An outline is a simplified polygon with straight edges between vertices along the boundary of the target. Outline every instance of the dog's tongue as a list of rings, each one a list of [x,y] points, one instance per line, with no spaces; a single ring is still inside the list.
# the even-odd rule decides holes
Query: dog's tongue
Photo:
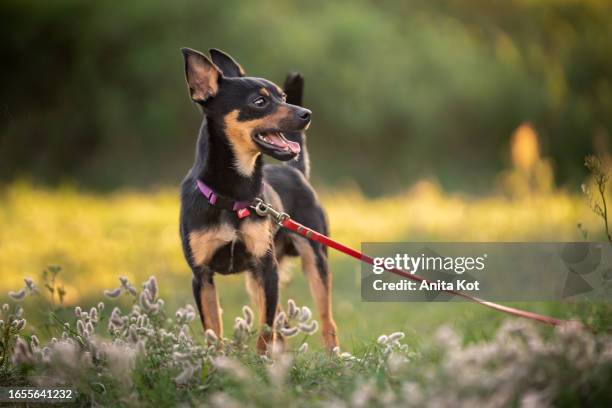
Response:
[[[294,142],[290,141],[285,138],[280,134],[275,133],[268,136],[268,141],[272,144],[281,148],[285,149],[289,149],[292,153],[297,154],[299,153],[301,149],[299,143]]]

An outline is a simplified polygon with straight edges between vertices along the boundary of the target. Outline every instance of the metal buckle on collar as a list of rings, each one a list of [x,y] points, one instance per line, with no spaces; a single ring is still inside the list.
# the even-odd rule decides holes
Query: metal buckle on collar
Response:
[[[260,198],[256,198],[253,205],[250,207],[255,210],[258,215],[263,217],[269,215],[278,225],[282,225],[285,220],[291,217],[286,213],[278,211],[269,204],[265,202]]]

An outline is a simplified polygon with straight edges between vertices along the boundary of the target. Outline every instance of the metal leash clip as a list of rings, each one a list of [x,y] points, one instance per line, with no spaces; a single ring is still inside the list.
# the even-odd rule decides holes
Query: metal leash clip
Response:
[[[287,213],[281,212],[275,209],[269,204],[265,202],[259,198],[255,198],[254,203],[251,207],[258,215],[263,217],[268,215],[272,217],[277,224],[282,226],[284,221],[290,217]]]

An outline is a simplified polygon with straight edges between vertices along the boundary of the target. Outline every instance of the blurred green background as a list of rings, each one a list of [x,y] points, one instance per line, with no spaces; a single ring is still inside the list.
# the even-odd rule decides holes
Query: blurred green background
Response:
[[[403,188],[424,177],[435,177],[445,189],[480,192],[493,188],[499,170],[507,167],[510,135],[523,121],[530,121],[538,133],[542,152],[552,159],[557,185],[575,187],[585,177],[581,158],[592,149],[593,136],[609,137],[612,126],[612,2],[604,0],[576,1],[561,0],[389,1],[195,1],[133,1],[127,2],[64,0],[43,1],[5,0],[0,3],[0,51],[0,180],[24,179],[52,185],[69,180],[82,187],[105,190],[125,186],[176,185],[190,166],[200,115],[187,96],[179,47],[222,48],[234,56],[250,74],[282,82],[287,71],[300,70],[306,77],[305,104],[315,112],[308,142],[314,159],[314,180],[329,185],[356,182],[365,193],[378,195]]]

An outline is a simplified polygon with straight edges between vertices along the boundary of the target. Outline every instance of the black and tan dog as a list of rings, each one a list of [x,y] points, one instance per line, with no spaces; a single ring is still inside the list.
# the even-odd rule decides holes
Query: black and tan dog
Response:
[[[269,217],[261,217],[248,207],[258,197],[291,215],[294,220],[327,235],[326,217],[308,180],[309,167],[304,133],[310,122],[311,112],[301,106],[303,79],[297,74],[288,76],[284,91],[268,80],[246,76],[241,66],[225,53],[214,49],[210,50],[211,59],[199,52],[184,48],[183,52],[188,87],[192,100],[201,106],[204,116],[197,143],[195,163],[182,183],[180,229],[185,256],[193,272],[193,291],[204,329],[212,329],[218,336],[222,336],[222,322],[214,280],[216,273],[221,275],[246,272],[247,288],[258,311],[262,326],[272,327],[279,305],[279,262],[287,256],[299,256],[320,315],[322,335],[328,350],[338,345],[336,330],[331,307],[331,277],[328,267],[326,248],[279,227]],[[280,335],[271,330],[262,330],[257,342],[258,351],[264,352]],[[288,163],[264,166],[262,153]]]

